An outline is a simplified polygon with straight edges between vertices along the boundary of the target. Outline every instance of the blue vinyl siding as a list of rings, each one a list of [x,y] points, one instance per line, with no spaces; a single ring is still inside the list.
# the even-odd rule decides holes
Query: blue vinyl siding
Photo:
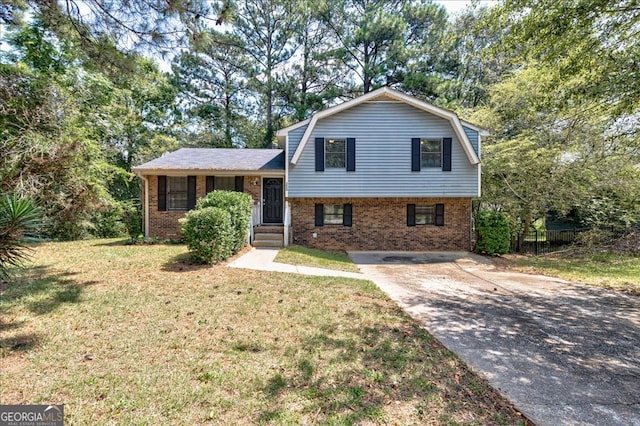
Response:
[[[471,165],[449,122],[403,103],[374,103],[359,105],[318,121],[296,165],[290,165],[289,172],[288,197],[461,197],[478,196],[478,165]],[[356,171],[347,173],[346,169],[327,169],[322,172],[315,172],[314,141],[316,137],[329,138],[356,137]],[[452,137],[452,172],[444,172],[440,169],[427,168],[417,172],[411,172],[411,141],[412,137],[429,138]],[[289,134],[289,159],[298,145],[305,128],[300,128]]]
[[[478,132],[474,130],[467,127],[463,126],[463,128],[479,159],[480,157],[480,153],[478,147]]]
[[[288,133],[288,150],[287,155],[289,163],[290,162],[295,152],[298,147],[305,132],[308,126],[309,125],[305,125]]]

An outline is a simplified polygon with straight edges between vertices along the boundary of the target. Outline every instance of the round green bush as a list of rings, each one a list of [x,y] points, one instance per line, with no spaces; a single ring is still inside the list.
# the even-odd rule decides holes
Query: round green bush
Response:
[[[197,201],[196,209],[200,209],[213,207],[220,208],[229,212],[231,219],[231,225],[233,232],[233,254],[239,251],[247,244],[247,235],[251,219],[252,209],[252,199],[249,194],[238,192],[217,190],[211,192]]]
[[[233,254],[234,245],[233,242],[233,232],[231,216],[229,212],[223,209],[215,207],[204,207],[206,208],[196,209],[189,211],[181,222],[183,238],[191,254],[192,259],[198,263],[215,263],[225,260]]]
[[[504,254],[509,251],[510,243],[510,231],[508,219],[503,213],[496,211],[480,211],[477,215],[475,224],[476,228],[477,236],[476,252],[492,255],[499,254]]]

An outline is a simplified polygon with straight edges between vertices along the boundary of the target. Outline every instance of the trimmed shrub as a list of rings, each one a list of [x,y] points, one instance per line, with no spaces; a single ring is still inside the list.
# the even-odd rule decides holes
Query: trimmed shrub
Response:
[[[191,254],[192,259],[198,263],[215,263],[225,260],[233,254],[233,231],[231,217],[230,213],[223,209],[215,207],[206,207],[192,210],[187,213],[184,219],[180,219],[183,237]]]
[[[488,255],[503,254],[508,253],[510,245],[510,233],[509,222],[507,218],[503,213],[495,211],[481,211],[477,214],[475,223],[477,236],[476,252],[490,254]]]
[[[220,208],[229,212],[231,219],[231,224],[233,236],[233,255],[241,250],[247,243],[247,234],[251,220],[252,208],[252,199],[249,194],[238,192],[217,190],[211,192],[197,201],[196,209],[200,209],[212,207]]]

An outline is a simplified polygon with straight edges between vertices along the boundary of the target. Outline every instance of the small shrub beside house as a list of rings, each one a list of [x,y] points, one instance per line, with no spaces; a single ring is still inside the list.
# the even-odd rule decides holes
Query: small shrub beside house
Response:
[[[247,233],[250,222],[252,201],[248,194],[238,192],[222,191],[214,191],[198,201],[194,209],[188,212],[183,219],[180,219],[183,237],[193,260],[198,263],[216,263],[224,260],[241,250],[247,242]]]

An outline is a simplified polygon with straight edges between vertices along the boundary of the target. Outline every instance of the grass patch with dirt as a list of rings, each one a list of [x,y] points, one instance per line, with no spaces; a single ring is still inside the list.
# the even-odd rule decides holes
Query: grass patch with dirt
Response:
[[[537,257],[533,256],[523,256],[507,257],[508,261],[505,265],[510,269],[531,273],[539,273],[545,275],[554,276],[571,281],[608,288],[640,296],[640,254],[620,254],[609,252],[600,252],[598,253],[558,254]]]
[[[279,251],[275,259],[276,262],[294,265],[299,265],[351,272],[359,272],[358,267],[352,263],[348,256],[345,252],[333,251],[327,251],[299,246],[290,246]]]
[[[369,281],[251,271],[215,266],[190,266],[184,245],[126,245],[112,239],[37,245],[31,267],[14,271],[15,280],[2,284],[0,303],[0,399],[3,404],[65,404],[66,422],[78,425],[111,424],[391,424],[517,424],[525,422],[513,407],[397,307]]]

